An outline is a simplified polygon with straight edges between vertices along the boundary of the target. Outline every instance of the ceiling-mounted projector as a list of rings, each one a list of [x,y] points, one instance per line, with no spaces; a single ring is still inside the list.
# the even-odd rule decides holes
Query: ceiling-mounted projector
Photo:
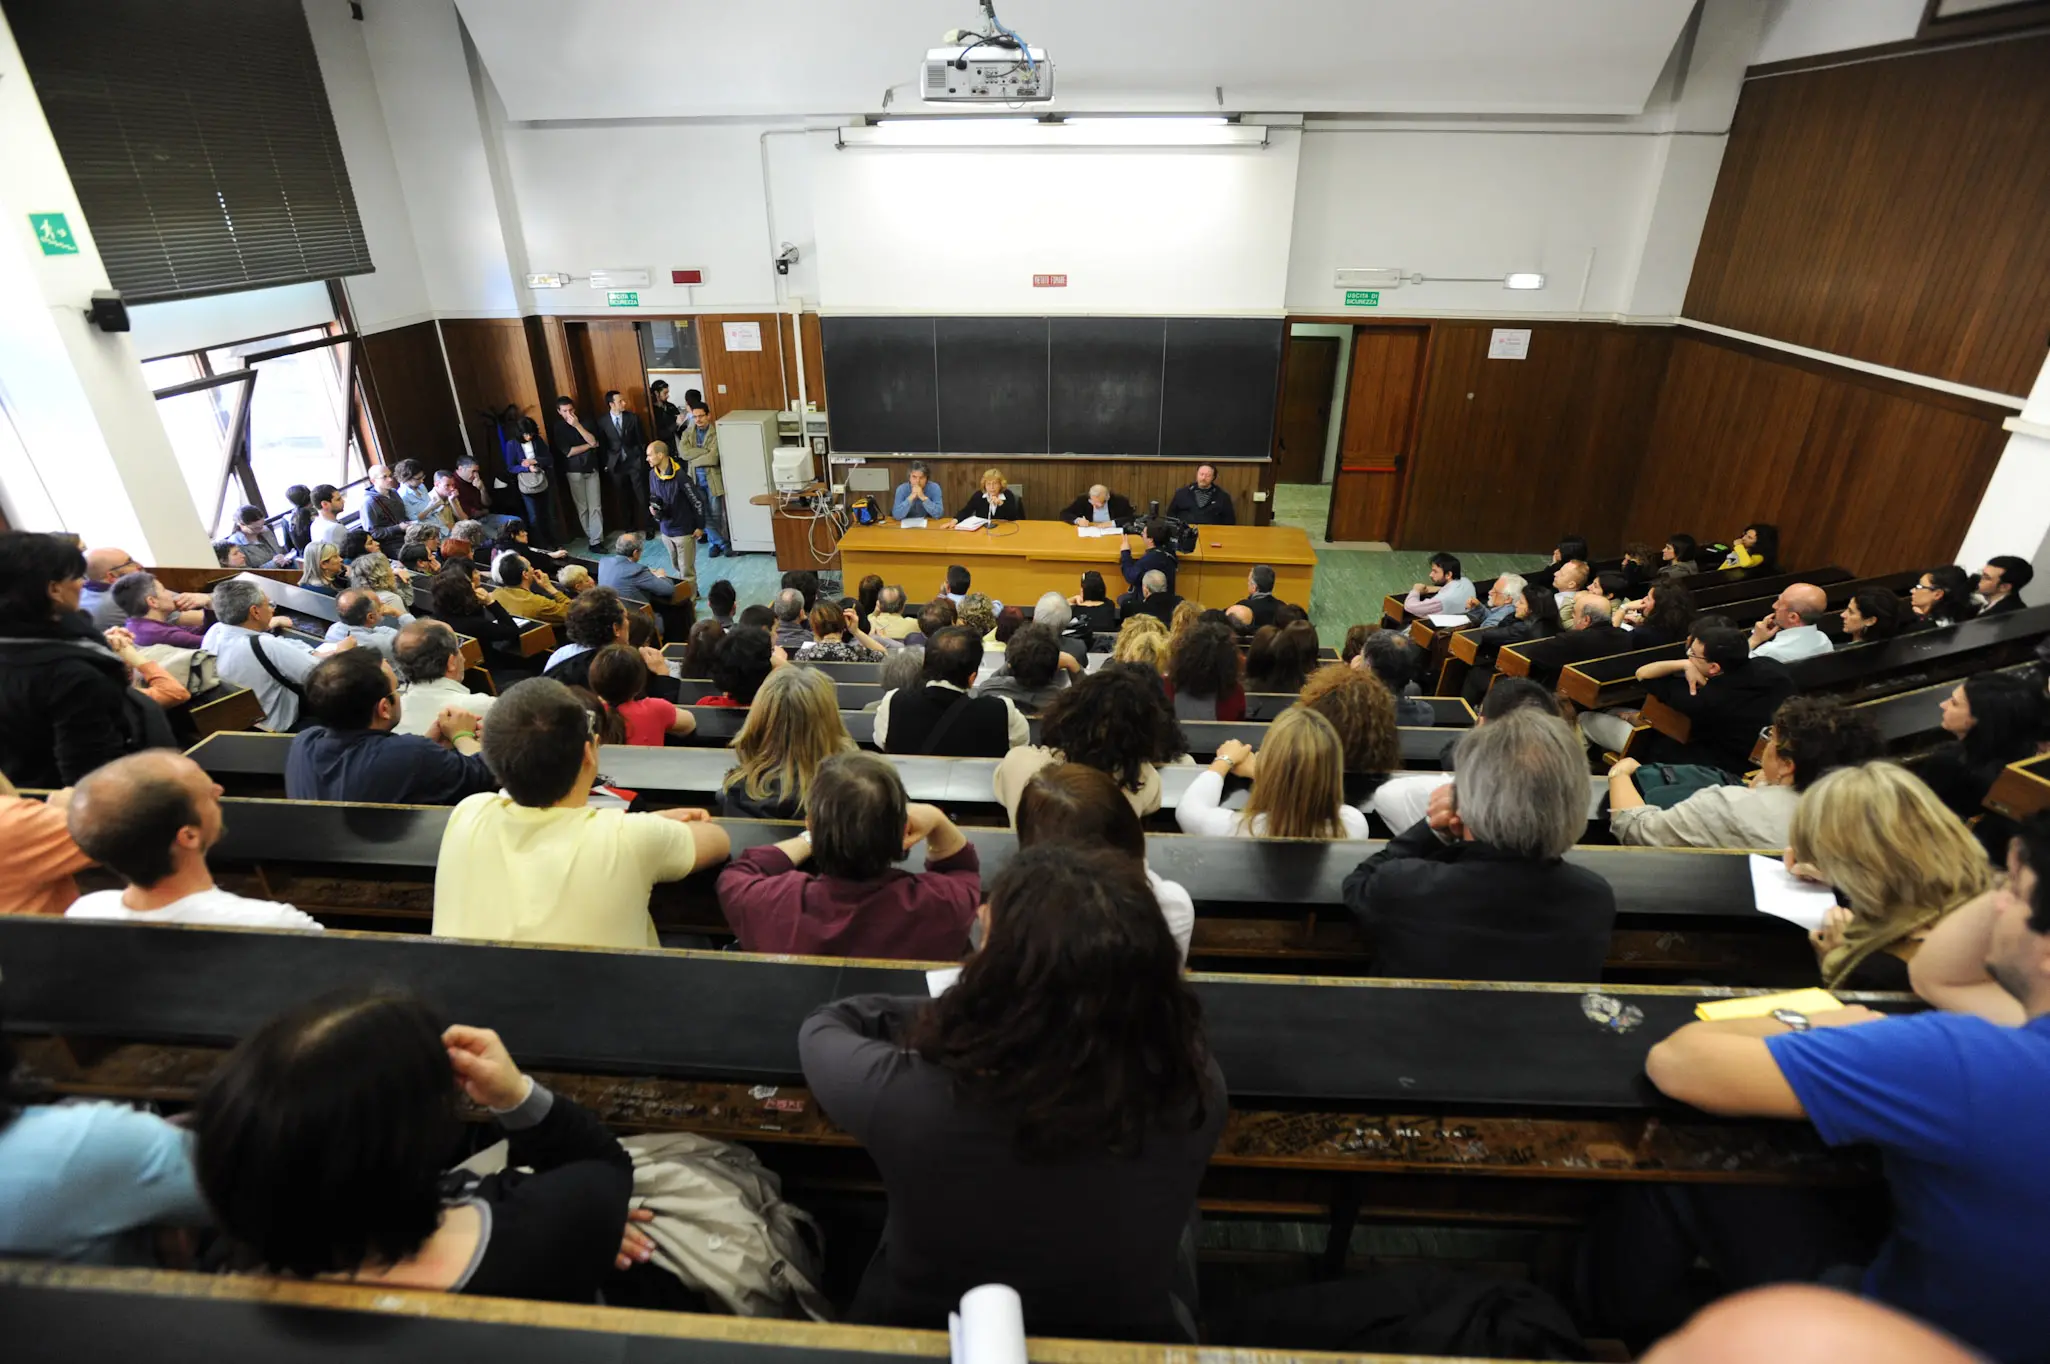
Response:
[[[927,52],[921,81],[922,99],[928,102],[965,103],[988,103],[1047,102],[1053,98],[1053,71],[1044,49],[1030,46],[1000,46],[986,39],[932,49]]]

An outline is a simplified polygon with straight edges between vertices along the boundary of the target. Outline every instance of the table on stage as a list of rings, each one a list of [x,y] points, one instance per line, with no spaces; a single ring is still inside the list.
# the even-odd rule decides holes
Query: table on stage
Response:
[[[974,589],[1009,604],[1028,606],[1049,589],[1072,597],[1085,570],[1099,570],[1112,600],[1126,590],[1119,572],[1119,536],[1083,537],[1071,522],[1020,521],[972,531],[933,527],[907,528],[894,522],[849,528],[839,543],[843,581],[850,588],[870,573],[903,587],[914,606],[941,591],[947,566],[958,563],[970,569]],[[1224,608],[1245,597],[1250,567],[1263,562],[1275,568],[1277,597],[1308,607],[1317,559],[1304,529],[1289,526],[1198,526],[1196,550],[1180,556],[1176,591],[1206,607]],[[1143,550],[1143,541],[1133,536],[1134,552]]]

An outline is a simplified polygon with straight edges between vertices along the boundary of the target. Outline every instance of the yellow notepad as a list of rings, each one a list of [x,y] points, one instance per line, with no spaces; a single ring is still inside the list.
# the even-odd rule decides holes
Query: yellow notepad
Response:
[[[1711,1021],[1766,1016],[1779,1009],[1790,1009],[1807,1015],[1841,1009],[1845,1006],[1829,991],[1819,988],[1808,988],[1789,992],[1734,998],[1698,1004],[1695,1011],[1698,1018]]]

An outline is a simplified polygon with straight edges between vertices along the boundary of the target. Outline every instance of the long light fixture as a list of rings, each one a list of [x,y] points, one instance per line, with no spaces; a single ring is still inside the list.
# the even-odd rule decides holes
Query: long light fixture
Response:
[[[952,118],[889,118],[869,125],[841,128],[837,134],[840,148],[884,147],[945,148],[1178,147],[1265,147],[1269,141],[1267,126],[1235,124],[1220,116],[1080,116],[1056,119],[989,116]]]

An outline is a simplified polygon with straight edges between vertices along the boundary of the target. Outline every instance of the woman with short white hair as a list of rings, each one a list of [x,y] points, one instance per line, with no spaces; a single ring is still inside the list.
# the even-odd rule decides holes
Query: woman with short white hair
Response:
[[[1358,866],[1344,882],[1344,901],[1373,944],[1375,975],[1402,978],[1593,982],[1601,977],[1615,917],[1614,892],[1600,876],[1562,860],[1585,829],[1588,775],[1585,749],[1559,717],[1523,708],[1465,732],[1454,752],[1454,781],[1432,793],[1428,815]]]

